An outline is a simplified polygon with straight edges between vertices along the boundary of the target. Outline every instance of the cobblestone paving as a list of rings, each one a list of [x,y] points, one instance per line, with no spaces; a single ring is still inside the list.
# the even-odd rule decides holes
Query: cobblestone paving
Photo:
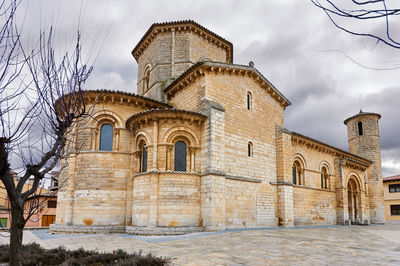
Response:
[[[56,235],[49,234],[45,231],[24,231],[24,243],[35,241],[47,248],[52,248],[60,246],[64,246],[69,249],[82,248],[103,251],[111,251],[117,249],[123,249],[129,252],[141,250],[146,253],[150,252],[157,255],[172,257],[172,264],[181,265],[400,265],[400,222],[393,222],[383,225],[359,226],[341,226],[318,228],[308,228],[261,230],[249,230],[212,233],[199,233],[178,237],[136,236],[120,234],[96,234],[86,235],[82,234]],[[8,242],[7,238],[0,238],[1,243]]]

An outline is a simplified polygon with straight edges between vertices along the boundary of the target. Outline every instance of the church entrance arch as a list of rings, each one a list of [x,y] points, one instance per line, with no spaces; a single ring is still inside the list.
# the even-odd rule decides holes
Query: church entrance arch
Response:
[[[352,223],[361,221],[360,216],[361,211],[360,213],[361,208],[360,207],[361,200],[360,199],[360,187],[356,179],[352,178],[350,178],[347,185],[348,195],[348,207],[349,219]]]

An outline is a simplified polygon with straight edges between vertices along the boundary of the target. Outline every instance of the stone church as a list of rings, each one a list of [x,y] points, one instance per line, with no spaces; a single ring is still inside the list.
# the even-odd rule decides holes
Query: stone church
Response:
[[[326,225],[360,223],[384,223],[380,145],[378,122],[380,114],[361,112],[343,121],[348,131],[349,152],[284,128],[284,110],[292,103],[255,68],[254,64],[240,65],[233,63],[233,44],[192,20],[153,24],[134,48],[132,54],[138,64],[137,94],[115,91],[87,91],[85,98],[88,104],[94,106],[92,118],[81,121],[71,131],[69,136],[74,146],[67,162],[61,162],[60,187],[58,198],[56,222],[50,229],[55,232],[124,232],[136,234],[177,234],[196,231],[222,230],[232,228],[290,227],[308,225]]]

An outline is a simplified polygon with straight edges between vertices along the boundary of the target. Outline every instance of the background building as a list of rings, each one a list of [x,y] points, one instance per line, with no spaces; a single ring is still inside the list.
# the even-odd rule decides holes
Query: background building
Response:
[[[26,218],[31,211],[32,215],[28,220],[25,227],[46,227],[55,222],[57,201],[57,190],[55,186],[54,186],[56,182],[52,181],[53,186],[51,191],[41,187],[39,187],[35,194],[31,196],[26,200],[25,205],[24,215]],[[0,186],[0,228],[9,228],[11,225],[11,214],[10,205],[6,189]],[[26,184],[25,182],[22,192],[29,190],[33,184],[33,180],[30,179]],[[18,177],[17,173],[13,172],[15,185],[17,183]],[[53,180],[53,176],[56,176],[57,172],[53,172],[51,180]]]
[[[394,176],[383,178],[383,185],[385,210],[385,214],[386,220],[400,220],[400,175],[395,175],[397,176]]]

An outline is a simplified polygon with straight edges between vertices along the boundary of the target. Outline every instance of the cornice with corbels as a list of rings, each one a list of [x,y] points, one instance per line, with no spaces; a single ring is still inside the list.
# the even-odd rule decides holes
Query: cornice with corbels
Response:
[[[181,111],[174,112],[174,110],[167,110],[164,112],[160,112],[158,109],[155,113],[150,111],[134,118],[127,123],[127,128],[131,130],[135,128],[139,128],[147,126],[152,126],[154,121],[158,122],[160,126],[167,123],[171,121],[175,124],[179,121],[182,123],[187,123],[188,125],[192,125],[201,126],[206,119],[206,116],[192,112],[179,112]]]
[[[148,109],[157,108],[170,108],[170,105],[155,101],[151,99],[148,99],[144,97],[135,95],[131,95],[127,93],[113,92],[94,91],[87,93],[84,97],[86,104],[103,104],[101,103],[112,104],[140,106]]]
[[[151,44],[159,33],[180,32],[186,32],[193,33],[197,35],[208,42],[220,48],[226,52],[226,58],[227,62],[232,62],[233,54],[232,55],[233,46],[229,43],[217,37],[212,34],[205,31],[199,27],[189,23],[185,24],[171,25],[158,25],[153,28],[150,32],[145,35],[143,41],[142,39],[140,44],[131,52],[137,61],[138,59]]]
[[[368,168],[371,163],[370,161],[343,151],[326,144],[301,136],[297,134],[292,134],[292,142],[306,147],[309,149],[316,150],[316,151],[340,158],[345,160],[345,164],[343,165],[351,168],[359,170],[364,171]]]
[[[194,64],[194,70],[189,73],[174,85],[166,89],[165,93],[169,101],[177,92],[189,86],[201,77],[205,76],[205,72],[208,72],[218,74],[225,74],[241,76],[246,76],[252,78],[259,86],[267,91],[282,107],[286,108],[289,104],[285,98],[279,93],[267,82],[257,74],[254,68],[250,68],[246,66],[224,65],[207,65],[207,62],[203,64],[200,63],[197,67]]]

